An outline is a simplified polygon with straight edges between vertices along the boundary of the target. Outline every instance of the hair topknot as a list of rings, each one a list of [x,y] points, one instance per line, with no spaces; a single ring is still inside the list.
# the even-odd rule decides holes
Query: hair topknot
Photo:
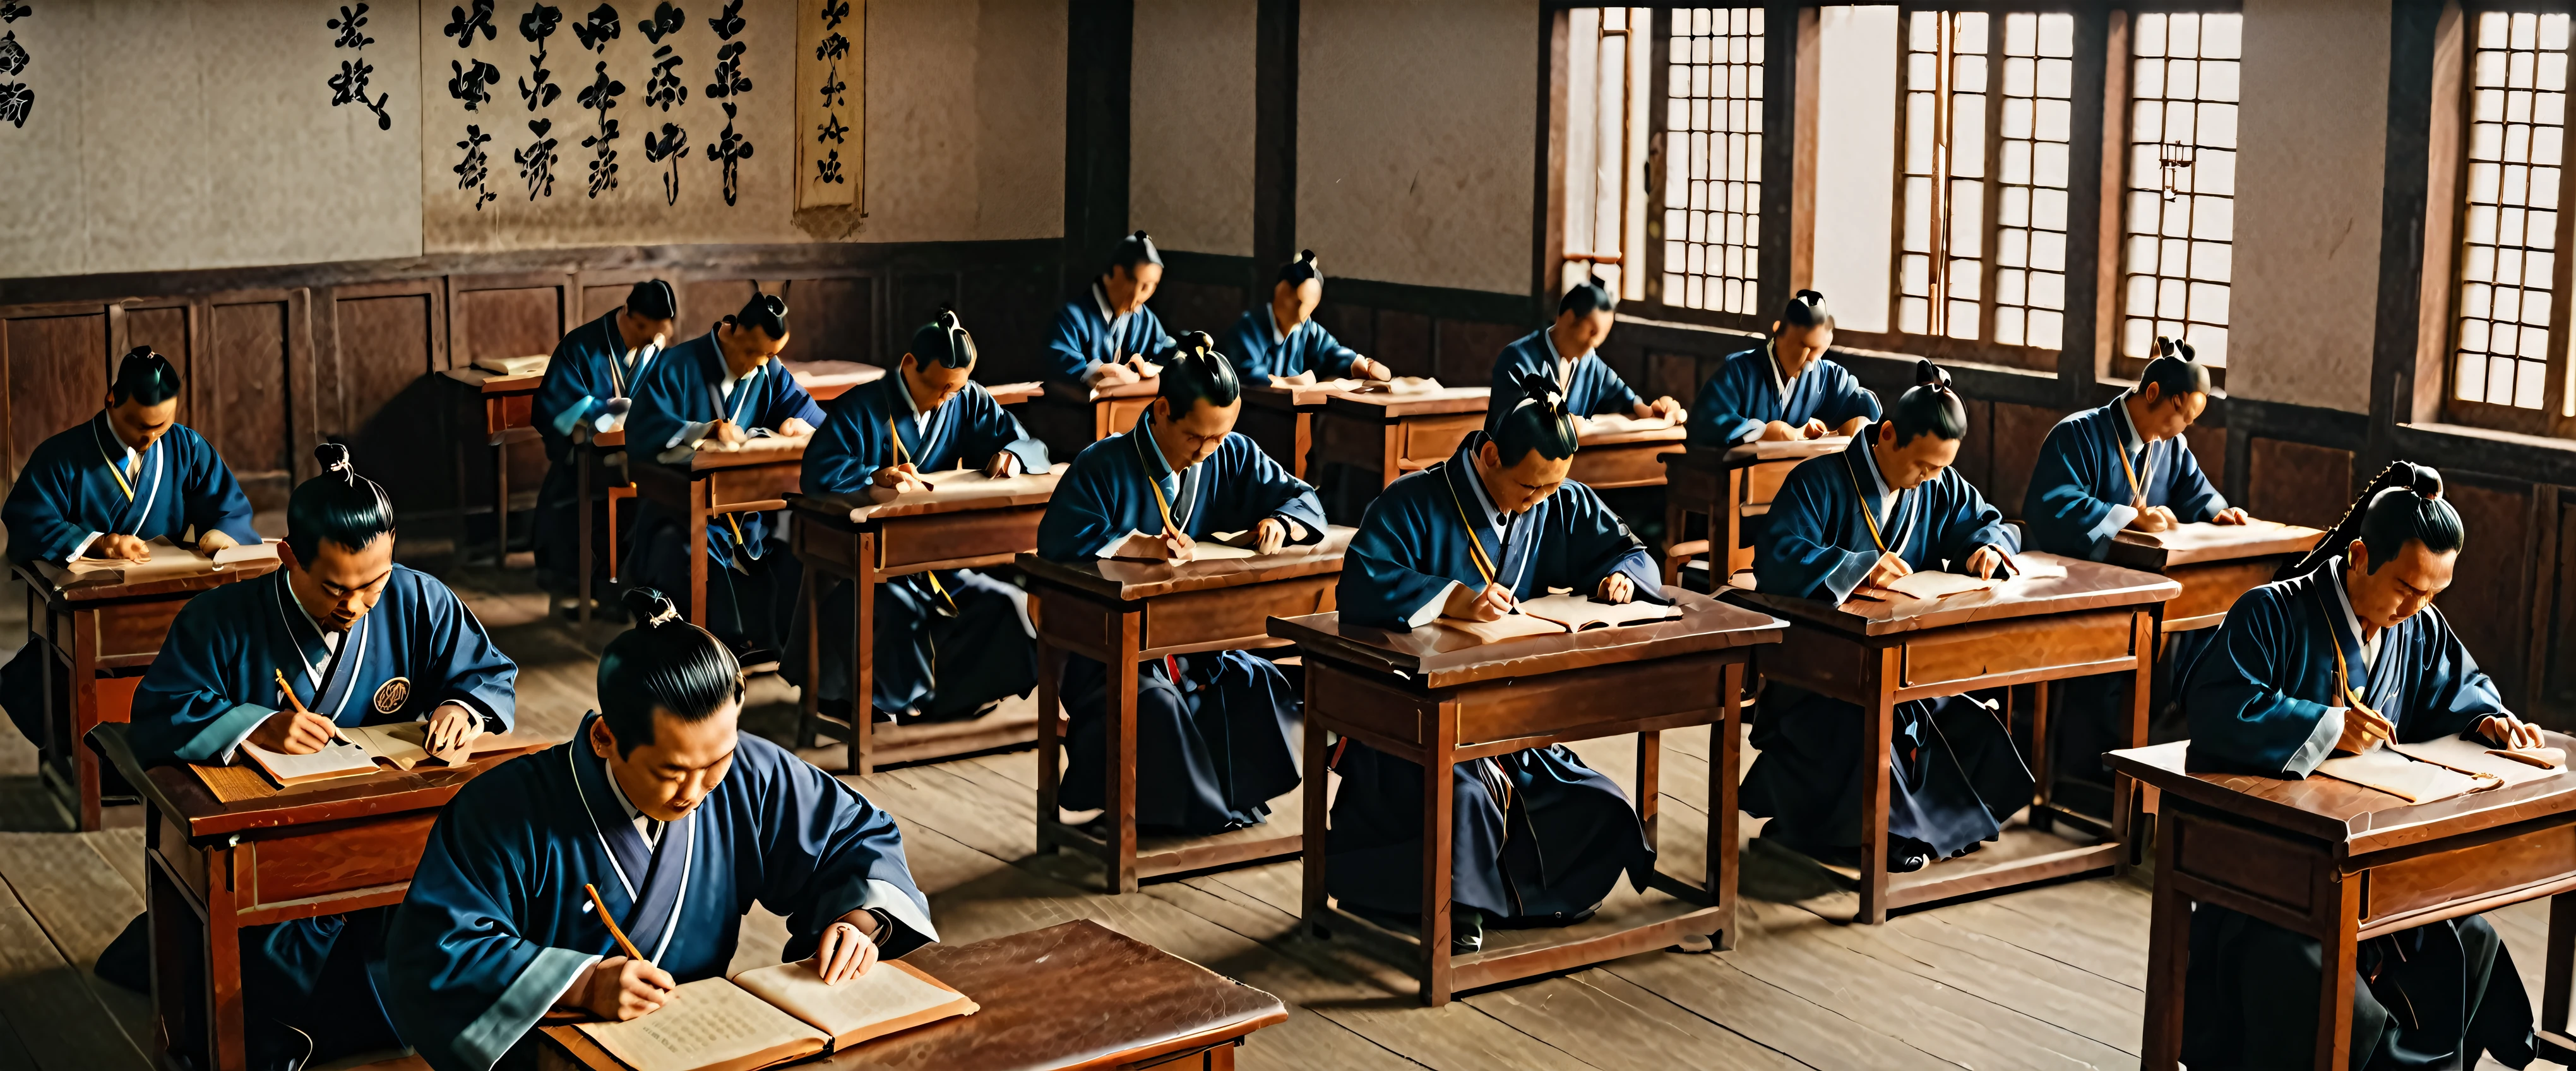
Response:
[[[657,629],[680,619],[676,606],[667,596],[654,588],[638,586],[625,590],[620,600],[640,629]]]
[[[357,472],[348,446],[335,442],[324,442],[315,447],[314,456],[324,471],[297,486],[289,497],[287,544],[304,563],[313,563],[325,541],[354,551],[364,549],[394,528],[394,512],[383,486]]]
[[[137,345],[115,362],[110,375],[111,403],[120,404],[133,400],[147,406],[162,404],[178,396],[181,386],[179,374],[170,361],[147,345]]]
[[[1785,304],[1781,317],[1783,323],[1804,328],[1810,328],[1832,322],[1832,315],[1821,292],[1810,289],[1801,289]]]
[[[1517,381],[1521,395],[1489,430],[1503,465],[1516,465],[1534,449],[1548,459],[1559,460],[1573,456],[1578,444],[1574,422],[1566,410],[1565,396],[1552,378],[1540,373],[1526,373]]]
[[[1307,281],[1321,279],[1316,252],[1311,249],[1302,249],[1297,257],[1281,268],[1277,281],[1292,286],[1298,286]]]
[[[2442,497],[2444,486],[2443,478],[2437,470],[2429,466],[2413,465],[2410,486],[2415,493],[2428,500],[2437,500]]]

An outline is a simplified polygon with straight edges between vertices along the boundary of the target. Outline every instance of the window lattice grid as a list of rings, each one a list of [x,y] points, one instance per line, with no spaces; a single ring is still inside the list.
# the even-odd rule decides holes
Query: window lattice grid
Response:
[[[2004,17],[1996,215],[1993,341],[2055,350],[2061,347],[2064,311],[2073,64],[2072,15],[2016,13]]]
[[[1974,339],[1980,337],[1984,192],[1987,160],[1986,113],[1989,19],[1983,12],[1915,12],[1905,28],[1902,188],[1903,214],[1898,261],[1898,325],[1900,332]]]
[[[2554,349],[2550,333],[2566,98],[2569,16],[2487,12],[2477,15],[2470,66],[2470,120],[2464,188],[2463,238],[2454,396],[2462,400],[2537,410],[2545,404],[2544,389]]]
[[[1663,202],[1663,301],[1679,307],[1755,315],[1758,277],[1764,90],[1764,12],[1760,8],[1678,8],[1671,13],[1665,135],[1668,151]]]
[[[2235,14],[2147,14],[2139,15],[2132,33],[2133,45],[2121,354],[2138,360],[2154,357],[2156,336],[2188,338],[2203,364],[2226,365],[2232,272],[2232,227],[2242,15]]]

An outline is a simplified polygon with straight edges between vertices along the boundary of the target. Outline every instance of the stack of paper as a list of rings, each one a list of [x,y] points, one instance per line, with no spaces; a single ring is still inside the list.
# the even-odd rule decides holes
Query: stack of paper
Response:
[[[1586,436],[1603,436],[1641,432],[1668,430],[1679,425],[1679,419],[1670,417],[1647,418],[1642,419],[1627,415],[1609,414],[1584,418],[1585,422],[1583,431]]]
[[[472,361],[474,366],[500,375],[512,377],[544,373],[550,362],[550,355],[546,354],[509,357],[499,356],[479,356]]]

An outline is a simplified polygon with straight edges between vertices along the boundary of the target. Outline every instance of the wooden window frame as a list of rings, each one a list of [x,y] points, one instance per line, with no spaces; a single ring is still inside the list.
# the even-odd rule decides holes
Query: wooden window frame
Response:
[[[2450,113],[2456,133],[2448,167],[2453,184],[2445,203],[2437,208],[2453,221],[2447,253],[2450,262],[2439,305],[2442,310],[2440,363],[2436,374],[2440,417],[2447,422],[2477,428],[2555,438],[2576,438],[2576,417],[2565,415],[2571,354],[2570,300],[2576,290],[2576,197],[2570,197],[2570,183],[2576,183],[2576,146],[2562,147],[2560,196],[2552,268],[2548,360],[2539,409],[2457,398],[2457,369],[2460,356],[2461,292],[2464,286],[2467,203],[2475,111],[2474,57],[2479,16],[2488,13],[2570,14],[2569,5],[2561,3],[2470,3],[2462,4],[2461,46],[2457,53],[2456,94]],[[2571,70],[2570,103],[2576,105],[2576,70]],[[2571,67],[2576,69],[2576,47],[2571,47]],[[2576,135],[2576,120],[2563,128]]]
[[[1812,163],[1814,156],[1815,15],[1813,6],[1801,4],[1791,10],[1775,4],[1737,3],[1655,8],[1650,31],[1650,77],[1645,101],[1648,117],[1646,236],[1641,254],[1647,297],[1622,305],[1651,318],[1754,334],[1766,333],[1774,310],[1810,278],[1793,266],[1792,257],[1804,264],[1812,236]],[[1763,14],[1763,30],[1759,37],[1762,75],[1761,122],[1762,153],[1754,163],[1758,201],[1752,215],[1757,237],[1750,248],[1756,258],[1750,311],[1738,313],[1692,307],[1667,300],[1664,292],[1668,167],[1673,166],[1669,125],[1671,48],[1675,13],[1698,8],[1750,8]],[[1773,220],[1794,216],[1788,227],[1776,225]],[[1792,160],[1803,159],[1810,166],[1793,169]],[[1792,212],[1793,199],[1808,208]]]
[[[2133,174],[2130,137],[2136,100],[2129,87],[2134,63],[2133,45],[2137,16],[2147,14],[2242,14],[2241,4],[2230,0],[2204,2],[2177,1],[2136,4],[2114,20],[2105,60],[2117,54],[2123,62],[2106,67],[2103,184],[2104,232],[2101,313],[2104,363],[2111,378],[2134,381],[2142,375],[2147,359],[2122,354],[2120,335],[2126,321],[2125,289],[2129,271],[2126,256],[2129,182]],[[2227,365],[2209,368],[2214,389],[2224,392],[2227,382]],[[2235,277],[2231,255],[2229,332],[2232,344]],[[2240,134],[2238,152],[2241,156],[2242,88],[2239,84]],[[2228,241],[2231,250],[2236,245],[2232,225]],[[2238,200],[2240,193],[2230,193],[2230,200]]]

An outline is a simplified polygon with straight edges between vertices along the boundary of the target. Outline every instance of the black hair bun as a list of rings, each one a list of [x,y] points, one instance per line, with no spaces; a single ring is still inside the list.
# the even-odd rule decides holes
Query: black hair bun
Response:
[[[1297,262],[1311,266],[1316,262],[1317,256],[1316,251],[1309,249],[1302,249],[1298,255]]]
[[[124,356],[125,360],[148,359],[160,357],[149,345],[138,345],[129,350]]]
[[[1204,331],[1190,331],[1182,334],[1177,340],[1179,352],[1191,356],[1200,356],[1217,352],[1217,346],[1212,336]]]
[[[2444,482],[2440,473],[2430,466],[2413,465],[2409,486],[2416,494],[2429,501],[2439,499],[2443,492]]]
[[[1140,229],[1132,233],[1131,238],[1135,241],[1141,243],[1150,241],[1147,230]]]
[[[334,442],[324,442],[315,447],[314,456],[326,472],[340,472],[346,481],[354,485],[357,478],[350,450],[345,444]]]
[[[1948,372],[1927,359],[1918,361],[1915,372],[1915,382],[1917,386],[1931,387],[1944,392],[1950,390],[1951,378]]]
[[[1520,385],[1526,399],[1547,409],[1553,410],[1562,406],[1562,393],[1557,384],[1552,378],[1540,373],[1529,373],[1522,376]]]
[[[674,603],[658,589],[644,586],[628,588],[621,596],[621,601],[639,629],[651,629],[679,619]]]

